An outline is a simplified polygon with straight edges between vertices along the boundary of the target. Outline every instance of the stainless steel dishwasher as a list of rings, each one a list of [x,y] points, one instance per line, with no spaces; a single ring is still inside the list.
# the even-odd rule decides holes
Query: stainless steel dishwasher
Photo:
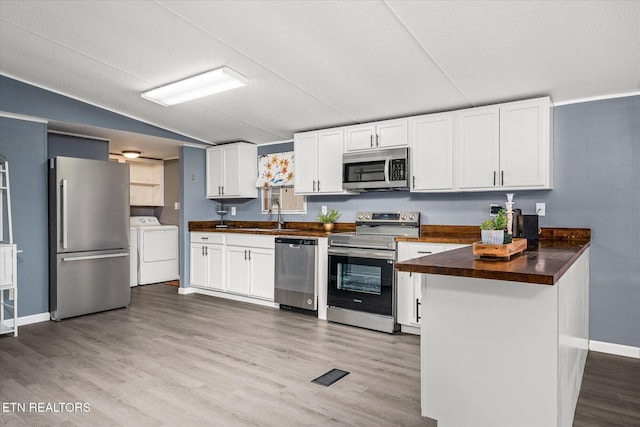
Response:
[[[316,260],[318,239],[306,238],[276,237],[275,242],[275,302],[279,303],[281,309],[300,309],[310,312],[317,312]]]

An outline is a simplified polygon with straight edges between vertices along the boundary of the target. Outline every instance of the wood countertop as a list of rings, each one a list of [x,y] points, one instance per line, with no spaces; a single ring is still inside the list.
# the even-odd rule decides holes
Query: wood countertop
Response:
[[[396,270],[407,272],[456,276],[522,282],[546,285],[554,285],[560,278],[590,245],[590,239],[541,239],[536,249],[526,251],[521,255],[517,256],[508,261],[496,259],[486,259],[474,256],[472,247],[467,247],[413,259],[395,264]]]
[[[281,236],[294,236],[327,237],[333,233],[351,232],[355,230],[355,223],[335,223],[333,232],[325,232],[321,223],[315,222],[285,222],[282,229],[277,229],[277,223],[270,221],[230,221],[224,222],[229,226],[226,228],[215,228],[220,223],[217,221],[190,221],[188,224],[190,232],[211,232],[236,233]]]

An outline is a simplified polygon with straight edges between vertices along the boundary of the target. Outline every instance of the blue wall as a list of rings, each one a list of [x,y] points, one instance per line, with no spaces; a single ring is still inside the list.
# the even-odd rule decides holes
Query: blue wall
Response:
[[[48,158],[53,158],[58,156],[83,158],[97,160],[107,161],[109,157],[109,145],[107,141],[61,134],[49,133],[47,146],[48,154]]]
[[[48,208],[47,171],[46,167],[47,157],[47,139],[46,124],[0,117],[0,153],[9,161],[10,183],[14,241],[22,252],[18,257],[18,313],[19,317],[48,312]]]

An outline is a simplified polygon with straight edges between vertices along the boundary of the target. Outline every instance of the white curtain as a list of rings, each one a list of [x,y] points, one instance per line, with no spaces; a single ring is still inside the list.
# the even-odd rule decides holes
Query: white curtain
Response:
[[[258,177],[256,184],[257,188],[270,187],[278,187],[293,186],[294,182],[294,151],[286,152],[268,154],[259,156]]]

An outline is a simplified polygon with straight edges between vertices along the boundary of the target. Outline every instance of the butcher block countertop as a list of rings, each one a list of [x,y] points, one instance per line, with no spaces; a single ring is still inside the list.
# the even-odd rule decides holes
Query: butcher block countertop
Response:
[[[472,247],[467,247],[413,259],[395,264],[396,270],[400,271],[427,274],[432,274],[500,280],[522,282],[546,285],[554,285],[559,279],[590,245],[590,229],[543,228],[537,248],[525,251],[522,255],[517,256],[508,261],[500,259],[486,259],[474,256]],[[435,240],[436,241],[455,243],[472,243],[479,240],[479,231],[478,238],[470,241],[459,240],[455,241]],[[427,234],[418,239],[398,239],[402,241],[431,241]]]
[[[272,221],[224,221],[229,226],[226,228],[216,228],[220,221],[190,221],[188,224],[190,232],[213,232],[236,233],[281,236],[292,236],[325,237],[333,233],[351,232],[355,230],[355,223],[335,223],[333,232],[325,232],[321,223],[315,222],[285,222],[282,229],[277,229],[277,223]]]

